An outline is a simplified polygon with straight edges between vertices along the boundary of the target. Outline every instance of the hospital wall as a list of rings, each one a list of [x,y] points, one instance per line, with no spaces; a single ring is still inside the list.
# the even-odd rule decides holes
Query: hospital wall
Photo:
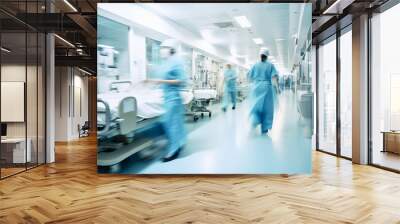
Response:
[[[76,68],[72,67],[56,67],[55,70],[56,75],[55,84],[55,114],[56,126],[55,141],[68,141],[79,138],[78,125],[82,126],[86,120],[87,122],[89,117],[88,108],[89,103],[88,100],[88,77],[86,76]]]
[[[140,34],[141,33],[133,33],[132,31],[130,41],[131,39],[131,46],[132,64],[133,62],[132,69],[132,79],[133,83],[136,83],[146,79],[146,38],[145,36]]]

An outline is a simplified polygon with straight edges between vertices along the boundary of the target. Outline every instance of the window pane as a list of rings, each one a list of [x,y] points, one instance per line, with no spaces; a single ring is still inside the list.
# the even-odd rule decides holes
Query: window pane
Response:
[[[146,38],[146,64],[147,78],[151,79],[152,78],[160,78],[162,77],[158,77],[157,69],[161,62],[160,52],[160,48],[161,42],[150,38]]]
[[[336,40],[333,40],[319,47],[319,73],[318,96],[319,112],[319,134],[318,132],[319,140],[319,149],[332,153],[336,153]]]
[[[393,27],[398,27],[398,21],[400,21],[400,3],[392,8],[380,14],[375,15],[372,19],[372,74],[372,78],[371,82],[372,88],[372,110],[371,114],[372,125],[371,125],[373,149],[372,163],[398,170],[400,170],[400,107],[399,103],[400,89],[400,69],[398,57],[398,53],[400,50],[400,44],[399,42],[400,34],[397,29],[393,29]]]
[[[2,139],[1,142],[1,171],[2,177],[8,176],[25,170],[25,163],[31,161],[31,141],[26,142],[25,98],[27,69],[26,62],[26,32],[18,33],[1,33],[1,48],[7,50],[1,50],[1,108]]]
[[[350,31],[340,36],[340,61],[341,65],[340,92],[340,106],[341,132],[341,155],[352,158],[352,32]]]
[[[98,35],[97,39],[98,47],[97,55],[98,71],[99,76],[101,76],[104,81],[100,82],[105,86],[99,86],[98,91],[103,92],[107,90],[109,81],[118,80],[129,79],[131,71],[130,67],[129,46],[129,28],[128,26],[107,18],[100,16],[98,18]]]

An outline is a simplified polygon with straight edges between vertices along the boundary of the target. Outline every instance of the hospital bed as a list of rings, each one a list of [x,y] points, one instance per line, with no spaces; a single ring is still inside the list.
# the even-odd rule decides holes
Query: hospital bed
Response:
[[[110,84],[110,93],[99,93],[97,102],[98,112],[98,166],[112,166],[134,154],[152,146],[157,138],[163,135],[159,120],[160,115],[164,114],[163,103],[163,96],[161,90],[152,88],[143,84],[139,86],[134,86],[128,81],[117,81]],[[184,103],[192,102],[193,96],[189,90],[189,92],[182,93]]]
[[[214,89],[196,89],[194,90],[193,91],[193,100],[189,106],[190,108],[190,112],[196,115],[194,117],[194,121],[198,120],[198,114],[200,113],[201,118],[205,117],[204,116],[204,113],[208,113],[209,117],[213,116],[212,115],[212,113],[207,107],[211,104],[209,103],[217,98],[217,91]]]

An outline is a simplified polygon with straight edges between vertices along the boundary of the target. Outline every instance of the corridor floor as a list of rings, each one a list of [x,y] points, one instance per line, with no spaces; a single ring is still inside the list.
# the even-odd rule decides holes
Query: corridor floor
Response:
[[[223,174],[235,174],[248,173],[253,174],[274,173],[311,173],[311,139],[305,137],[297,109],[294,93],[290,91],[284,91],[278,98],[273,128],[268,135],[260,135],[258,130],[251,130],[249,119],[248,104],[245,100],[236,110],[229,110],[225,113],[219,113],[188,134],[187,144],[178,159],[165,163],[161,162],[158,158],[150,160],[129,159],[122,163],[118,173],[163,174],[191,174],[195,173],[206,174],[218,173]]]

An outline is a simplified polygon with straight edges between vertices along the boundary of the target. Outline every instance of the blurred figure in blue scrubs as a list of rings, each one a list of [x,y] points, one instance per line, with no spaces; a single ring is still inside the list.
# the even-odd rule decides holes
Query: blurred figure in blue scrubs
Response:
[[[272,127],[273,123],[274,109],[274,92],[272,84],[272,76],[278,78],[278,73],[274,65],[267,61],[269,54],[269,50],[261,50],[260,55],[261,61],[255,64],[251,69],[249,73],[249,79],[252,84],[251,102],[251,106],[250,113],[253,128],[255,128],[259,125],[261,125],[261,133],[266,135]]]
[[[168,39],[161,43],[160,55],[164,59],[160,67],[160,73],[164,79],[158,80],[147,80],[151,82],[161,83],[163,85],[165,113],[162,120],[168,142],[167,152],[163,159],[164,163],[165,162],[178,158],[179,154],[186,142],[186,131],[184,125],[185,110],[180,92],[187,82],[187,78],[184,72],[184,64],[181,58],[177,54],[179,47],[179,42],[174,39]]]
[[[224,90],[223,105],[222,109],[225,113],[227,106],[228,108],[229,103],[232,103],[232,109],[234,110],[236,106],[236,80],[237,78],[236,71],[232,68],[231,64],[226,64],[226,69],[224,73]]]

